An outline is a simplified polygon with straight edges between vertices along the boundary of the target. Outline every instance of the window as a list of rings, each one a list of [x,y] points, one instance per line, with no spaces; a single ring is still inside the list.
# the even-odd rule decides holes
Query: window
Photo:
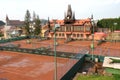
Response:
[[[84,31],[84,26],[81,26],[81,31]]]
[[[58,36],[57,32],[56,35],[57,36]]]
[[[71,31],[73,31],[73,26],[71,26]]]
[[[78,37],[81,35],[77,34],[77,38]]]
[[[74,31],[84,31],[84,26],[75,26],[74,29]]]
[[[83,37],[83,34],[81,34],[81,37]]]
[[[88,36],[90,35],[86,34],[87,39],[90,37]]]
[[[81,27],[79,26],[77,26],[77,31],[80,31]]]
[[[64,36],[64,33],[62,33],[62,36]]]
[[[60,29],[60,31],[65,31],[65,26],[61,26]]]
[[[66,26],[66,31],[71,31],[71,26]]]
[[[73,37],[76,37],[76,34],[73,34]]]
[[[74,26],[74,31],[78,31],[78,26]]]
[[[61,36],[61,33],[59,33],[59,36]]]

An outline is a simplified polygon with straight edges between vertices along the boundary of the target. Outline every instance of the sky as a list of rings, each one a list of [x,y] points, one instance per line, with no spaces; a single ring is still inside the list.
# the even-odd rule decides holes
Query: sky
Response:
[[[6,21],[5,20],[6,15],[8,15],[9,19],[14,20],[24,20],[24,15],[25,17],[26,10],[29,10],[31,14],[31,18],[33,15],[33,11],[35,11],[35,13],[39,15],[40,19],[47,19],[49,17],[51,19],[64,19],[64,12],[66,12],[68,7],[68,4],[71,4],[72,9],[75,13],[76,20],[77,19],[84,19],[90,17],[93,13],[94,19],[111,18],[120,17],[120,0],[0,0],[0,20]]]

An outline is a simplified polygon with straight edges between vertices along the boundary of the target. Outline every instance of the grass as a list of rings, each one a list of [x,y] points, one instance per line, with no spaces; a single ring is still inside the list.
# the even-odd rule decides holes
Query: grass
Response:
[[[113,74],[113,76],[115,79],[116,80],[120,80],[120,75],[116,74]]]
[[[109,58],[113,61],[110,63],[120,63],[120,59],[117,59]]]
[[[106,72],[114,74],[116,74],[120,75],[120,69],[107,68],[105,68]]]
[[[118,78],[115,78],[116,74],[115,76],[109,76],[97,75],[80,75],[77,80],[119,80],[120,79],[117,75]]]

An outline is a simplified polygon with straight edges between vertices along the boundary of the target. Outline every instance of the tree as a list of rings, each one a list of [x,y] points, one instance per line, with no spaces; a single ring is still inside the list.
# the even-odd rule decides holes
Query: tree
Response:
[[[37,16],[34,23],[35,23],[34,26],[35,30],[34,28],[34,33],[35,35],[39,35],[41,32],[41,25],[40,24],[41,22],[38,15]]]
[[[110,18],[106,19],[102,19],[98,21],[97,26],[100,28],[109,28],[113,31],[114,30],[120,30],[120,18]],[[117,25],[114,25],[114,23],[117,23]]]
[[[36,16],[36,14],[34,10],[33,12],[33,17],[32,18],[33,22],[35,22]]]
[[[29,10],[27,10],[25,15],[25,19],[24,23],[26,32],[26,35],[30,35],[31,31],[30,33],[30,28],[31,16]]]
[[[4,35],[1,31],[0,33],[0,37],[3,37]]]

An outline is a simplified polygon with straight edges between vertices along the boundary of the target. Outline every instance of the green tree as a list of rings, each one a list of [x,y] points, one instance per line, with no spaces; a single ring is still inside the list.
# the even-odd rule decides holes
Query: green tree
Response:
[[[110,18],[106,19],[102,19],[98,21],[97,26],[100,28],[109,28],[113,31],[114,30],[120,30],[120,18]],[[117,23],[116,25],[114,24]]]
[[[24,22],[26,33],[26,35],[30,35],[31,31],[30,33],[30,28],[31,16],[29,10],[27,10],[25,16]]]
[[[41,32],[41,25],[40,24],[41,22],[38,15],[37,16],[34,23],[34,29],[35,27],[34,32],[35,35],[39,35]]]
[[[0,33],[0,37],[3,37],[4,35],[1,31]]]
[[[34,23],[36,19],[36,14],[34,10],[33,12],[33,16],[32,19]]]

